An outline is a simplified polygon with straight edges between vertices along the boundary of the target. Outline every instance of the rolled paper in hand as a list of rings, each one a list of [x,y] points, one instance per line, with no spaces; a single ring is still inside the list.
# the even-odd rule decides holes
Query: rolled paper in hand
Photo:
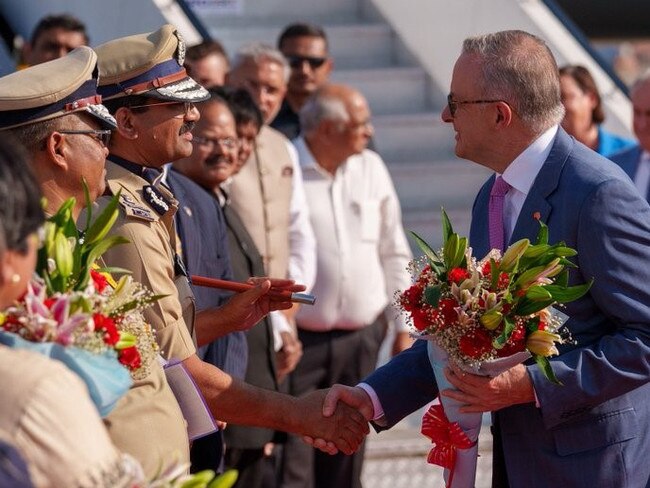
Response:
[[[211,287],[236,292],[244,292],[256,286],[248,283],[238,282],[205,277],[196,275],[191,275],[191,282],[198,286]],[[271,288],[268,293],[269,297],[276,301],[289,301],[304,304],[313,305],[316,299],[313,295],[305,293],[292,292],[288,290],[282,290]]]

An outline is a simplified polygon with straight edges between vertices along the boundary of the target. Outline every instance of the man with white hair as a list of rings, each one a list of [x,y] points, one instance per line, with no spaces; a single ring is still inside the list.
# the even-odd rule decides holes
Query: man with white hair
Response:
[[[256,140],[254,149],[249,160],[233,178],[228,190],[232,208],[238,213],[260,252],[268,276],[283,278],[289,277],[311,289],[315,273],[315,242],[309,219],[300,170],[294,148],[286,137],[268,125],[275,117],[279,110],[286,92],[289,75],[289,67],[282,53],[271,47],[257,42],[246,46],[237,52],[227,79],[227,84],[247,90],[258,105],[263,115],[264,124]],[[294,369],[302,354],[301,344],[297,341],[292,315],[279,312],[272,315],[272,319],[279,351],[277,365],[279,381]]]
[[[640,193],[650,201],[650,69],[634,84],[630,93],[633,109],[633,128],[639,143],[631,147],[609,157],[611,160],[618,164],[634,182]]]
[[[300,161],[311,219],[317,242],[317,270],[314,294],[319,298],[314,306],[301,308],[297,314],[298,335],[303,345],[304,356],[290,378],[291,394],[302,395],[333,383],[355,385],[375,368],[379,350],[390,321],[398,322],[397,343],[409,337],[403,318],[390,306],[395,292],[410,285],[410,277],[406,269],[411,255],[402,227],[400,206],[390,175],[380,156],[366,148],[373,132],[367,101],[359,91],[344,85],[324,85],[303,106],[299,114],[304,136],[294,140]],[[285,447],[282,488],[359,487],[364,449],[351,456],[326,456],[305,445],[294,435]]]

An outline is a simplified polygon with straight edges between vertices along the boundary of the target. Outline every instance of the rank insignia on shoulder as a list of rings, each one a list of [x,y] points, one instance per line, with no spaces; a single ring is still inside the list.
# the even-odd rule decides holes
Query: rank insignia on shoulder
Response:
[[[146,185],[148,186],[143,187],[143,197],[146,202],[152,207],[154,211],[160,215],[164,215],[170,208],[170,203],[161,192],[151,185]]]
[[[144,206],[140,204],[131,197],[123,193],[121,193],[119,200],[120,205],[124,210],[126,216],[133,217],[143,220],[148,221],[156,221],[158,218],[151,210]]]

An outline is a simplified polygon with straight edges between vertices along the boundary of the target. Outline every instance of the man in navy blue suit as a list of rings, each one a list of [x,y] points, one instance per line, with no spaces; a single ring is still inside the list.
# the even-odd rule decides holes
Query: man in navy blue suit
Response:
[[[638,144],[610,156],[611,160],[618,164],[634,182],[642,195],[650,198],[650,73],[647,73],[636,82],[631,91],[631,99],[633,107],[633,125],[635,134],[638,140]]]
[[[575,343],[561,345],[559,355],[551,359],[551,365],[563,387],[547,381],[536,364],[520,364],[493,378],[463,374],[453,367],[444,372],[456,390],[444,390],[439,394],[462,401],[466,412],[493,412],[495,447],[494,487],[650,487],[650,383],[650,292],[646,284],[650,281],[650,207],[621,169],[568,136],[558,125],[563,116],[557,67],[550,50],[541,39],[521,31],[506,31],[467,39],[454,68],[449,97],[441,118],[455,128],[456,154],[496,171],[481,189],[473,206],[470,242],[477,257],[489,252],[488,200],[496,176],[501,176],[509,186],[503,209],[505,243],[535,236],[539,227],[536,217],[547,223],[551,242],[564,241],[579,252],[571,283],[576,285],[595,279],[589,294],[564,308]],[[381,428],[388,428],[438,395],[424,340],[417,343],[354,387],[334,386],[323,407],[326,415],[339,399],[357,407]]]

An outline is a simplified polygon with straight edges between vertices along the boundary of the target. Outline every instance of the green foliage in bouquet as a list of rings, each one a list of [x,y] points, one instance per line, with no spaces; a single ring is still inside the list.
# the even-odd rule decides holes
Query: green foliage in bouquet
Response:
[[[48,294],[85,290],[90,279],[90,271],[102,254],[114,246],[130,242],[126,238],[119,236],[106,237],[118,217],[119,193],[112,197],[109,203],[96,219],[92,220],[92,208],[87,189],[84,185],[86,195],[88,219],[85,228],[81,233],[77,228],[72,211],[76,203],[74,198],[67,199],[56,213],[49,218],[44,225],[44,242],[38,254],[36,272],[44,279]],[[102,268],[99,271],[110,272],[127,272],[126,270]]]
[[[568,286],[569,268],[577,267],[569,260],[578,253],[563,242],[549,244],[547,226],[539,220],[540,228],[534,244],[528,239],[519,240],[510,246],[502,256],[493,249],[485,260],[478,277],[471,277],[477,267],[474,263],[469,264],[468,240],[454,232],[451,222],[443,208],[442,212],[443,240],[442,252],[438,253],[415,233],[410,233],[426,257],[430,269],[434,276],[424,288],[422,295],[426,304],[436,310],[441,303],[441,297],[448,296],[452,286],[468,289],[479,290],[483,293],[481,300],[483,310],[480,314],[479,323],[489,331],[501,331],[492,340],[492,346],[497,350],[504,348],[510,339],[518,324],[525,323],[526,347],[549,380],[559,383],[551,368],[547,357],[555,351],[554,342],[561,342],[555,330],[547,330],[540,326],[540,314],[551,306],[577,300],[589,291],[593,281],[575,286]],[[487,278],[484,293],[478,280]]]

